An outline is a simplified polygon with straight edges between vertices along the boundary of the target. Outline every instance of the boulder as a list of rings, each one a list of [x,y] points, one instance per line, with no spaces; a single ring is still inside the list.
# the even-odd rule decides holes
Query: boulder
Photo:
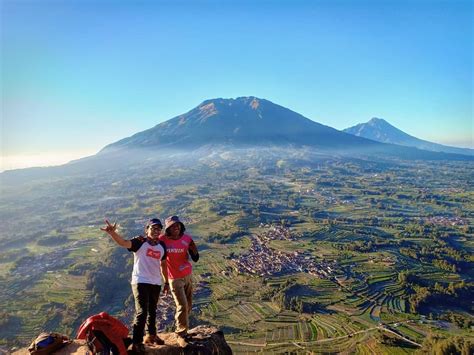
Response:
[[[232,354],[232,350],[225,340],[223,332],[214,327],[200,325],[188,331],[188,345],[185,349],[178,346],[176,333],[159,333],[158,336],[164,341],[165,345],[145,345],[145,354],[175,355],[182,354],[198,354],[202,355],[221,354],[223,355]],[[90,352],[85,341],[76,339],[72,343],[57,351],[53,354],[60,355],[90,355]],[[28,350],[26,348],[12,353],[15,355],[29,355]],[[133,354],[130,350],[129,354]]]

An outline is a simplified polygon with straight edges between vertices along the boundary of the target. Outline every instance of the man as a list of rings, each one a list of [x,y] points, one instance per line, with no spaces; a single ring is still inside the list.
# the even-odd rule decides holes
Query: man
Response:
[[[162,229],[162,224],[159,219],[155,218],[149,220],[145,228],[145,233],[146,237],[140,236],[134,238],[130,240],[126,240],[116,232],[117,227],[116,223],[112,225],[106,220],[106,227],[100,229],[110,235],[116,243],[134,253],[134,262],[132,274],[131,284],[135,302],[135,317],[133,325],[133,340],[132,350],[136,353],[143,353],[145,350],[143,343],[144,329],[146,323],[148,331],[145,343],[165,344],[156,334],[156,316],[157,306],[163,278],[161,267],[161,263],[166,257],[166,246],[158,240]]]
[[[189,255],[194,262],[197,262],[199,258],[198,250],[191,236],[184,234],[185,230],[184,224],[180,221],[178,216],[170,216],[165,221],[165,234],[160,236],[160,241],[164,242],[167,252],[165,261],[163,261],[161,266],[165,280],[164,293],[166,294],[170,288],[176,305],[175,322],[176,320],[176,332],[178,344],[183,348],[187,346],[186,338],[189,327],[189,317],[192,306],[192,293],[193,289],[192,280],[192,265],[189,259]]]

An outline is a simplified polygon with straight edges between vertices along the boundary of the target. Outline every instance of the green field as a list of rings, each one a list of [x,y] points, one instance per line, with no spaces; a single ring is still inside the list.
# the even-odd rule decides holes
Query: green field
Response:
[[[25,345],[43,329],[57,330],[73,336],[78,324],[91,314],[106,310],[129,323],[131,309],[129,280],[132,256],[115,246],[99,229],[104,218],[119,222],[121,234],[130,237],[142,233],[144,221],[150,217],[180,214],[201,250],[201,259],[195,266],[195,281],[202,284],[195,301],[196,309],[192,318],[193,324],[212,324],[221,328],[235,353],[254,352],[279,353],[290,352],[312,353],[411,354],[421,345],[429,333],[445,338],[454,335],[472,339],[470,308],[474,281],[473,252],[474,198],[472,164],[459,162],[366,161],[345,159],[313,160],[286,160],[284,165],[272,158],[260,161],[257,168],[248,162],[217,158],[216,162],[204,161],[189,169],[177,166],[172,170],[143,170],[140,174],[85,176],[82,181],[65,178],[52,184],[47,181],[32,182],[22,194],[4,187],[0,214],[6,222],[21,215],[25,224],[35,226],[32,230],[18,231],[13,223],[5,223],[0,241],[0,284],[5,291],[0,297],[4,321],[1,325],[0,340],[2,346]],[[283,228],[290,237],[273,237],[264,242],[270,253],[268,259],[255,248],[255,236],[262,237],[277,226]],[[279,263],[281,269],[265,273],[267,266]],[[246,264],[256,272],[243,272],[239,268]],[[263,267],[258,258],[265,260]]]

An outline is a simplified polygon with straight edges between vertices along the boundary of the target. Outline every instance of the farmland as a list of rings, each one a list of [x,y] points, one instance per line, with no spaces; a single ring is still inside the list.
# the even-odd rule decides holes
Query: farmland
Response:
[[[110,171],[107,175],[58,180],[52,189],[50,181],[38,181],[22,187],[22,194],[13,186],[3,191],[0,212],[4,226],[1,239],[0,270],[2,289],[7,290],[0,297],[4,315],[0,336],[3,348],[26,344],[44,328],[72,334],[85,317],[99,311],[107,311],[129,323],[132,305],[128,281],[131,270],[131,256],[114,245],[99,229],[105,217],[119,223],[121,233],[128,237],[141,233],[144,221],[153,216],[181,215],[201,252],[201,259],[195,266],[196,300],[192,317],[192,324],[211,324],[221,327],[234,352],[301,352],[414,353],[428,336],[472,338],[474,190],[472,162],[371,161],[360,159],[290,156],[260,158],[257,165],[249,156],[230,158],[226,155],[203,159],[190,168],[177,161],[166,169],[142,168],[139,174]],[[172,317],[163,315],[161,328],[172,327]],[[14,220],[20,217],[26,228],[19,230]]]

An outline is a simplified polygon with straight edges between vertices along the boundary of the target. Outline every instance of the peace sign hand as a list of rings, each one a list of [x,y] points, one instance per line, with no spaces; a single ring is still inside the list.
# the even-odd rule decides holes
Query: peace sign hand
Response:
[[[100,228],[100,230],[101,230],[109,234],[110,234],[116,231],[117,227],[117,225],[115,222],[112,226],[108,220],[105,220],[106,225],[107,224],[105,228]]]

